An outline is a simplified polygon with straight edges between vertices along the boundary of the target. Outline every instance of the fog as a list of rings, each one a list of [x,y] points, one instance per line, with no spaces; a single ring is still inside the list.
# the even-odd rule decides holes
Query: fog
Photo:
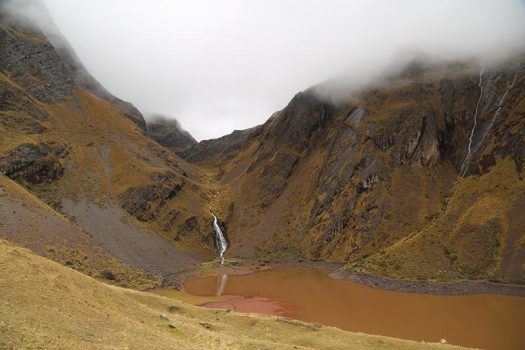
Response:
[[[435,1],[413,0],[225,0],[158,1],[104,0],[75,1],[67,0],[43,0],[52,18],[90,72],[112,93],[135,104],[146,115],[156,113],[176,118],[198,140],[218,137],[234,130],[251,127],[263,122],[275,111],[283,108],[295,93],[343,73],[356,82],[363,81],[410,53],[417,52],[448,59],[460,59],[468,57],[490,58],[525,49],[525,2],[517,0],[445,0]]]

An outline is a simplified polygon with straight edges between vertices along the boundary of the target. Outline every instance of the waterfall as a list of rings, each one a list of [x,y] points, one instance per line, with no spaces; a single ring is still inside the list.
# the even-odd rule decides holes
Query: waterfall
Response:
[[[479,105],[480,105],[483,94],[482,76],[484,71],[484,68],[482,64],[481,70],[479,74],[479,82],[478,86],[480,87],[480,93],[479,98],[476,105],[474,117],[474,123],[470,135],[468,145],[467,154],[461,166],[459,175],[463,178],[467,171],[471,156],[471,148],[474,135],[477,124],[477,120]]]
[[[513,79],[511,83],[507,84],[507,88],[501,97],[498,103],[497,108],[493,115],[489,124],[485,129],[482,136],[479,141],[473,152],[471,151],[472,145],[472,141],[477,123],[477,117],[478,109],[481,99],[483,91],[482,81],[483,65],[480,74],[480,79],[479,83],[480,89],[480,97],[477,104],[475,113],[474,118],[474,125],[471,132],[469,140],[467,156],[463,162],[460,171],[460,176],[463,177],[465,176],[468,169],[469,163],[473,153],[477,152],[477,151],[484,141],[486,137],[500,113],[508,94],[513,87],[516,81],[518,70],[520,68],[521,62],[515,70]]]
[[[225,260],[223,256],[223,255],[226,250],[228,246],[228,244],[218,223],[217,217],[212,213],[214,219],[213,224],[214,229],[216,234],[216,243],[219,254],[221,261],[221,265],[223,265]]]
[[[484,141],[487,135],[491,129],[495,121],[499,115],[501,111],[503,104],[504,103],[506,99],[508,94],[513,87],[516,81],[519,67],[519,64],[514,73],[513,81],[509,84],[507,84],[507,88],[506,90],[500,99],[496,110],[488,126],[482,136],[479,142],[474,151],[475,152],[477,151]]]

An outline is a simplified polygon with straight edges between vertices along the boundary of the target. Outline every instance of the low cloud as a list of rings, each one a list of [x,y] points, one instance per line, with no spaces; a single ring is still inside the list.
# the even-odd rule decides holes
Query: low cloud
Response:
[[[238,129],[247,128],[263,122],[275,111],[283,108],[295,93],[332,77],[344,74],[356,86],[416,52],[446,59],[479,58],[495,58],[525,49],[525,4],[518,0],[452,0],[430,1],[416,0],[264,0],[225,0],[159,1],[103,0],[78,1],[62,0],[43,0],[53,19],[90,72],[115,95],[132,102],[146,114],[153,113],[176,117],[188,131],[198,139],[217,137]]]

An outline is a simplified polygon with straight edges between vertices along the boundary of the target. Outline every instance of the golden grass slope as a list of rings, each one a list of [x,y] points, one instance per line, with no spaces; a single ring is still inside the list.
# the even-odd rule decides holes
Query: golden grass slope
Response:
[[[106,279],[111,278],[113,284],[140,289],[148,289],[159,285],[161,281],[160,277],[145,273],[139,269],[127,265],[115,258],[75,223],[46,204],[22,187],[0,173],[0,238],[4,238],[31,249],[35,252],[93,277]]]
[[[525,181],[517,172],[512,159],[500,160],[488,173],[478,177],[473,176],[463,179],[457,179],[449,199],[445,202],[440,214],[426,226],[413,232],[390,246],[360,261],[347,265],[348,269],[400,278],[440,280],[463,279],[486,279],[499,280],[505,273],[507,278],[518,280],[525,272],[522,250],[525,237],[525,230],[519,223],[524,212],[515,208],[523,207],[525,187]],[[408,251],[411,255],[411,259],[405,258]]]
[[[199,234],[185,235],[174,244],[180,248],[200,252],[206,256],[213,255],[213,244],[203,248],[200,237],[206,234],[205,228],[211,228],[211,217],[208,213],[208,194],[202,185],[207,183],[200,180],[203,176],[200,170],[176,156],[169,150],[150,139],[132,122],[122,116],[112,104],[79,87],[75,87],[72,95],[63,103],[48,105],[35,100],[35,104],[50,117],[38,123],[47,129],[42,133],[28,132],[23,129],[28,122],[36,123],[27,113],[13,112],[4,112],[11,119],[18,116],[17,121],[6,125],[0,124],[0,155],[5,155],[17,146],[24,143],[37,144],[43,142],[57,142],[67,146],[69,155],[60,161],[65,168],[64,175],[59,179],[51,182],[34,185],[24,184],[29,191],[61,212],[63,200],[68,199],[74,201],[85,200],[100,206],[120,206],[118,197],[129,188],[152,183],[151,175],[169,172],[186,184],[175,197],[167,201],[161,209],[156,220],[142,223],[129,216],[132,224],[152,230],[172,241],[179,233],[184,222],[193,217],[206,217],[210,222],[199,222]],[[0,73],[0,81],[9,84],[14,84],[7,75]]]
[[[346,332],[335,328],[289,320],[283,318],[257,315],[244,315],[226,311],[205,309],[149,293],[130,290],[105,284],[37,255],[4,240],[0,240],[0,268],[2,275],[0,282],[0,348],[85,349],[320,349],[438,349],[457,348],[445,345],[431,344]],[[161,313],[166,314],[169,319],[160,318]]]

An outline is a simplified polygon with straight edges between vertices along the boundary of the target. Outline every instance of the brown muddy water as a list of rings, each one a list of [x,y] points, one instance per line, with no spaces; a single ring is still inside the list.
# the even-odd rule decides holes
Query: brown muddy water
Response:
[[[214,276],[197,278],[189,280],[183,285],[187,293],[200,296],[214,296],[219,294],[231,296],[222,302],[206,303],[205,307],[228,308],[243,312],[271,313],[309,322],[317,322],[351,331],[422,341],[437,342],[444,338],[451,344],[489,349],[525,349],[525,298],[493,295],[448,296],[395,292],[377,289],[351,282],[329,278],[327,271],[308,268],[279,268],[242,275]]]

